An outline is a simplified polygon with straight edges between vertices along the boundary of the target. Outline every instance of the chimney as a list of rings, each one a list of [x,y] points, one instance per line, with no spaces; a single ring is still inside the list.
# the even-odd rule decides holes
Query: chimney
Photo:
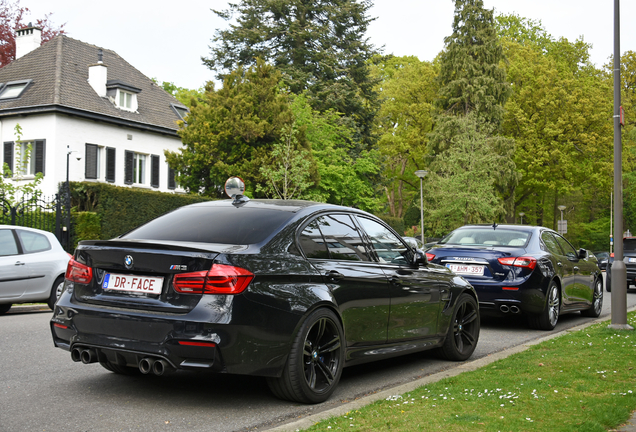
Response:
[[[17,59],[25,55],[39,47],[41,43],[42,28],[35,27],[29,22],[28,27],[17,30],[15,39],[16,43],[16,54],[15,58]]]
[[[91,86],[100,97],[106,97],[107,93],[106,85],[107,83],[107,66],[102,62],[103,56],[103,52],[100,48],[98,51],[98,62],[95,64],[89,65],[89,76],[88,81]]]

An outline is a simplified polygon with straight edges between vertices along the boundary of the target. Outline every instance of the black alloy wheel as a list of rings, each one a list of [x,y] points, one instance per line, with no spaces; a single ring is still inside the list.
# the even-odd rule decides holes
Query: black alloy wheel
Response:
[[[461,361],[468,359],[475,350],[479,336],[480,330],[480,323],[479,310],[477,302],[470,294],[462,294],[457,301],[450,326],[445,340],[443,346],[439,348],[438,353],[440,356],[448,360]]]
[[[560,312],[560,292],[556,283],[553,280],[548,287],[544,309],[541,313],[537,314],[528,315],[528,323],[531,328],[543,330],[553,330],[557,324]]]
[[[287,363],[280,378],[268,378],[268,383],[273,393],[279,398],[304,403],[318,403],[327,400],[334,391],[340,379],[344,361],[344,336],[339,320],[333,312],[327,309],[317,309],[304,322],[295,338],[291,348]]]
[[[602,310],[603,300],[603,291],[602,276],[596,279],[594,286],[593,298],[591,307],[589,309],[581,311],[581,316],[591,317],[595,318],[600,316]]]

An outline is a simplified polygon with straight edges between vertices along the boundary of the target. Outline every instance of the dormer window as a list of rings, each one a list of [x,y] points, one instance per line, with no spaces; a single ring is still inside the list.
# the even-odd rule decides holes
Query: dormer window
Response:
[[[8,82],[4,85],[0,85],[0,100],[13,99],[19,98],[27,87],[28,87],[32,80],[23,80],[19,81]]]
[[[179,119],[185,122],[185,118],[189,111],[187,107],[174,104],[171,104],[172,109],[174,110],[179,117]]]
[[[137,94],[141,92],[141,89],[135,87],[118,80],[109,80],[106,85],[107,89],[107,95],[117,108],[127,111],[136,112],[138,108]]]
[[[118,90],[119,96],[119,107],[123,109],[130,110],[134,110],[133,107],[133,99],[137,100],[136,99],[136,95],[133,94],[122,90]]]

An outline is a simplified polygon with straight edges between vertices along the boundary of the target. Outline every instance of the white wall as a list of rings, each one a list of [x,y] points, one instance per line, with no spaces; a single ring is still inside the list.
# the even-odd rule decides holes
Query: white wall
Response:
[[[85,143],[94,144],[99,146],[116,148],[116,183],[110,183],[119,186],[133,187],[124,184],[124,151],[129,150],[148,155],[160,155],[160,188],[150,187],[150,156],[147,159],[146,186],[133,186],[166,192],[174,192],[168,189],[168,169],[163,150],[177,151],[181,146],[180,138],[140,131],[129,128],[57,114],[44,114],[1,120],[0,131],[1,142],[15,141],[14,128],[17,122],[22,128],[22,140],[46,139],[45,177],[39,188],[48,196],[53,195],[57,192],[59,183],[66,181],[66,167],[67,145],[71,153],[69,159],[69,181],[94,181],[105,182],[105,152],[101,154],[100,178],[96,180],[85,180]],[[184,192],[180,188],[176,192]],[[127,139],[130,134],[132,139]]]

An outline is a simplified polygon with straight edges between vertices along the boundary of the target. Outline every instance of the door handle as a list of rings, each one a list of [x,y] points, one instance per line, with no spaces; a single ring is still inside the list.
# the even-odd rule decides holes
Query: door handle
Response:
[[[19,266],[27,264],[26,263],[18,261],[15,263],[15,266]]]
[[[337,282],[341,281],[344,277],[342,274],[334,270],[333,270],[326,273],[326,277],[329,278],[327,279],[333,282]]]
[[[561,262],[557,262],[557,266],[562,267],[562,263]]]
[[[578,272],[579,271],[579,267],[577,266],[575,266],[574,269],[575,272]]]

